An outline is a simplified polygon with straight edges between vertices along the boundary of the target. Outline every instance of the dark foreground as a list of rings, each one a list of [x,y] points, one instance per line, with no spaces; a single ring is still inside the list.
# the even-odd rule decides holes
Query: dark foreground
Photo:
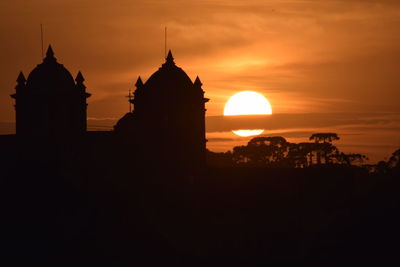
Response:
[[[369,174],[359,168],[337,166],[301,169],[208,168],[194,175],[181,174],[179,168],[155,167],[150,165],[136,164],[121,157],[98,158],[94,156],[84,163],[68,162],[63,164],[37,161],[7,162],[3,165],[0,183],[1,213],[0,266],[254,266],[297,266],[302,264],[321,266],[360,266],[364,265],[393,266],[399,263],[398,254],[400,235],[399,201],[400,197],[400,178],[396,171],[383,175]]]

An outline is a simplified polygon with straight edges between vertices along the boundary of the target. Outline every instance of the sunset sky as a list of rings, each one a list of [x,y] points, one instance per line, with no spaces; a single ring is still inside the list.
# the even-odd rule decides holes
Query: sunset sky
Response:
[[[40,23],[44,24],[44,45],[52,44],[58,61],[70,70],[74,78],[79,69],[83,73],[88,92],[92,93],[88,106],[89,129],[108,129],[129,110],[126,96],[139,75],[145,80],[160,67],[164,60],[164,27],[168,27],[168,48],[172,50],[177,65],[183,68],[192,80],[199,74],[207,97],[211,99],[207,104],[207,128],[208,148],[215,151],[226,151],[234,146],[246,143],[249,139],[233,135],[230,130],[243,127],[264,128],[267,135],[280,135],[294,142],[306,141],[311,134],[317,132],[337,132],[342,139],[337,143],[341,151],[365,153],[373,162],[389,156],[400,144],[400,1],[393,0],[333,1],[290,0],[206,1],[171,0],[167,1],[143,0],[139,1],[117,0],[15,0],[0,2],[0,72],[0,134],[13,132],[14,111],[13,102],[9,95],[13,93],[18,72],[22,70],[26,76],[41,60]],[[224,105],[230,96],[242,90],[252,90],[263,94],[272,105],[273,113],[270,117],[233,120],[222,117]]]

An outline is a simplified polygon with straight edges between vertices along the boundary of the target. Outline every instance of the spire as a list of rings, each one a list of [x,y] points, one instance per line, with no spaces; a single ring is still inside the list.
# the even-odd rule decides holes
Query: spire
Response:
[[[81,91],[84,95],[86,99],[87,98],[91,96],[91,94],[86,92],[86,87],[83,82],[85,81],[85,80],[81,72],[79,70],[78,73],[75,79],[76,83],[76,88]]]
[[[171,50],[170,49],[166,58],[166,63],[170,63],[174,64],[174,58],[173,58]]]
[[[17,95],[21,94],[19,93],[22,89],[23,91],[26,86],[26,84],[25,86],[26,80],[22,72],[23,71],[21,71],[18,76],[17,81],[16,79],[17,83],[17,84],[15,88],[16,89],[16,93],[11,95],[10,96],[15,99],[17,99]]]
[[[22,71],[21,71],[18,76],[17,80],[15,80],[19,83],[17,84],[24,84],[26,81],[26,79],[23,74]]]
[[[56,58],[54,56],[54,52],[50,44],[49,46],[46,53],[46,58],[45,56],[44,61],[48,61],[46,62],[52,61],[56,61]]]
[[[139,88],[143,86],[143,83],[141,77],[139,76],[136,83],[135,84],[136,88]]]
[[[85,80],[81,72],[79,71],[75,79],[75,80],[77,83],[78,84],[83,84],[83,83]]]
[[[54,57],[54,52],[50,44],[49,46],[46,53],[46,57],[50,57],[48,58]]]
[[[197,76],[195,80],[194,85],[200,87],[202,86],[202,84],[198,76]]]

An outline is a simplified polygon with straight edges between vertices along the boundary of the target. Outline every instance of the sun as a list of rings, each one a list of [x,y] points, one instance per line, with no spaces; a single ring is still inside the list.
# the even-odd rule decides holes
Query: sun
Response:
[[[263,129],[251,130],[245,130],[239,129],[241,130],[233,130],[232,132],[237,135],[243,137],[253,136],[262,134],[264,131]]]
[[[224,116],[231,115],[263,115],[272,114],[272,108],[269,102],[262,94],[252,91],[242,91],[238,93],[229,98],[229,99],[225,105],[224,110]]]
[[[224,116],[237,115],[268,115],[272,114],[272,109],[271,105],[267,99],[261,94],[253,91],[242,91],[238,93],[229,98],[229,99],[225,105],[224,110]],[[231,131],[236,135],[244,137],[258,135],[264,132],[264,129],[240,129]]]

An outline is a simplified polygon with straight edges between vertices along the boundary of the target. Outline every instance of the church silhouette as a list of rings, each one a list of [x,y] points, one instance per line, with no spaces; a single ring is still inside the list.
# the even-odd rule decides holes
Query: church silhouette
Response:
[[[116,124],[113,131],[93,132],[87,132],[87,98],[91,96],[86,90],[83,75],[79,71],[74,81],[70,72],[61,64],[57,62],[52,47],[49,46],[43,62],[33,69],[26,80],[22,72],[18,75],[16,92],[10,96],[15,99],[16,121],[16,142],[23,148],[29,147],[33,144],[42,148],[52,156],[63,158],[81,153],[83,149],[90,149],[90,147],[117,143],[130,149],[133,157],[139,153],[145,156],[141,160],[150,159],[158,165],[169,166],[187,170],[198,170],[206,165],[205,104],[209,99],[204,98],[204,92],[198,76],[193,83],[184,71],[175,64],[170,50],[164,64],[145,82],[139,77],[135,85],[134,98],[129,100],[134,109],[123,116]],[[152,155],[156,150],[157,158]]]
[[[169,51],[166,61],[144,84],[140,76],[135,85],[134,99],[130,100],[134,107],[133,112],[128,113],[118,121],[114,128],[116,133],[127,138],[133,138],[133,142],[138,146],[144,142],[147,149],[153,151],[157,150],[162,161],[168,165],[175,164],[191,168],[197,168],[205,164],[206,143],[205,132],[205,103],[209,100],[204,97],[204,92],[201,88],[202,84],[198,76],[193,83],[185,72],[175,64],[171,51]]]
[[[33,69],[26,80],[21,71],[17,80],[16,93],[10,96],[15,99],[16,121],[16,135],[25,138],[36,138],[62,142],[71,138],[75,138],[82,137],[86,131],[87,105],[86,100],[91,95],[86,90],[81,72],[78,72],[75,81],[70,73],[63,65],[58,63],[54,55],[53,49],[50,45],[43,62]]]

